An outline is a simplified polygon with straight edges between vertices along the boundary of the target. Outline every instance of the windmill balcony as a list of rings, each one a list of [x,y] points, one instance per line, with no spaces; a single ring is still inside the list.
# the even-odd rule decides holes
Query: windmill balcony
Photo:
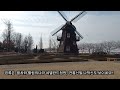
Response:
[[[76,36],[76,41],[80,41],[80,37],[78,36]]]
[[[57,36],[57,40],[60,41],[61,39],[61,37],[59,36]]]

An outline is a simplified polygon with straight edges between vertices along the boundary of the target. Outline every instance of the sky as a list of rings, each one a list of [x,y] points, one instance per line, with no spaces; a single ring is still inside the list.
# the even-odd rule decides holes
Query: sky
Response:
[[[13,25],[13,30],[16,32],[22,33],[24,36],[29,34],[29,32],[32,36],[34,41],[34,46],[37,45],[38,45],[41,34],[42,32],[43,44],[43,48],[47,48],[49,45],[49,39],[51,36],[51,34],[49,34],[61,25],[66,23],[64,19],[61,17],[57,11],[0,11],[0,40],[2,40],[2,33],[6,27],[4,23],[3,24],[3,20],[11,20],[11,21]],[[92,43],[96,43],[104,41],[112,41],[110,40],[118,41],[120,38],[120,11],[85,11],[88,13],[75,23],[73,23],[73,24],[79,32],[84,38],[80,41],[77,43],[85,43],[83,42]],[[74,17],[79,13],[82,11],[62,11],[65,13],[69,20],[70,20]],[[56,36],[52,37],[53,38],[57,37]]]

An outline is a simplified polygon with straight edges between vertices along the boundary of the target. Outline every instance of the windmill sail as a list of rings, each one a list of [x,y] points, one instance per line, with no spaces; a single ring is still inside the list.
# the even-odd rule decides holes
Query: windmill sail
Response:
[[[62,28],[66,25],[62,25],[58,27],[58,28],[51,32],[52,37],[54,35],[61,30],[62,30]]]
[[[81,18],[88,12],[85,11],[83,11],[81,12],[72,19],[71,18],[71,22],[76,22]]]
[[[68,19],[66,15],[65,16],[64,12],[60,11],[58,11],[59,13],[67,23]]]
[[[83,38],[83,37],[76,29],[75,32],[79,35],[82,40]]]

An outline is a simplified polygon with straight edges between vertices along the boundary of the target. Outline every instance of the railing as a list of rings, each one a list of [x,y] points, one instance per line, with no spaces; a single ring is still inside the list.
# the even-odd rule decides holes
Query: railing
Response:
[[[107,58],[107,61],[115,61],[120,60],[120,58]]]
[[[76,41],[80,41],[80,37],[78,36],[76,36]],[[57,40],[60,41],[61,39],[61,37],[59,36],[57,36]]]

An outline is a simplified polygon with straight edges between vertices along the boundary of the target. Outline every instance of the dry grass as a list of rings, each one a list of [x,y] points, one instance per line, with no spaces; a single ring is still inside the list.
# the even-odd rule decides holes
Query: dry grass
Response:
[[[1,57],[0,59],[0,63],[9,64],[14,63],[14,65],[0,65],[0,78],[3,79],[120,79],[120,61],[104,61],[106,60],[106,56],[94,56],[84,55],[78,56],[77,58],[74,56],[63,56],[57,55],[59,56],[50,55],[46,55],[46,54],[39,57],[37,56],[37,58],[33,56],[36,56],[36,55],[17,56]],[[3,72],[7,70],[14,70],[16,73],[19,70],[29,71],[38,70],[56,70],[61,71],[66,70],[64,71],[77,70],[84,70],[82,71],[91,70],[95,70],[99,71],[106,70],[114,71],[114,75],[15,75],[5,75]],[[65,61],[78,61],[76,62],[63,62]],[[24,64],[26,63],[33,63],[31,64]],[[107,56],[108,57],[115,57],[113,56]],[[17,64],[19,63],[25,63],[23,64]],[[32,64],[34,63],[38,63],[40,64]],[[45,63],[46,62],[52,62],[50,63]],[[45,62],[43,63],[39,63],[41,62]],[[88,61],[85,60],[88,59]],[[16,66],[15,64],[16,62]]]
[[[89,62],[70,62],[54,63],[47,63],[31,64],[26,64],[10,65],[1,65],[0,68],[0,78],[5,79],[120,79],[120,62],[118,61],[113,62],[113,61],[108,62],[106,61],[93,61]],[[107,70],[114,71],[114,75],[5,75],[4,72],[6,70],[14,70],[16,72],[18,70],[67,70],[65,71],[74,70]]]
[[[0,65],[9,64],[17,64],[22,63],[20,64],[24,63],[27,63],[28,62],[27,59],[31,59],[34,58],[34,55],[10,55],[8,56],[4,56],[0,57]]]
[[[52,54],[45,53],[45,54],[36,55],[38,54],[25,55],[16,55],[18,54],[14,55],[4,56],[0,57],[0,63],[1,65],[10,64],[21,64],[36,63],[46,63],[61,62],[72,62],[91,61],[91,60],[98,61],[105,61],[107,60],[107,56],[108,57],[120,58],[120,56],[106,55],[103,56],[99,55],[77,55],[79,56],[71,55],[66,55],[56,54]]]

